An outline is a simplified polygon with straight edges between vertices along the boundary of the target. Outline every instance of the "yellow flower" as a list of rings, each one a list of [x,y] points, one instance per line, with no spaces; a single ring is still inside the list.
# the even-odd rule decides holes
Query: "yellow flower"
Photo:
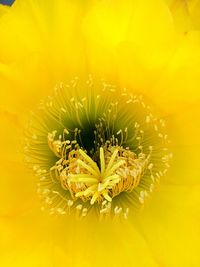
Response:
[[[199,124],[200,46],[198,19],[198,1],[188,1],[189,13],[182,12],[182,1],[175,1],[181,9],[173,8],[173,1],[149,0],[122,1],[81,1],[51,0],[47,2],[39,0],[17,0],[11,8],[0,8],[0,63],[1,171],[0,188],[1,202],[0,206],[1,256],[1,266],[123,266],[199,266],[200,262],[198,248],[200,228],[199,165],[198,157],[200,128]],[[123,207],[123,222],[121,216],[109,216],[104,220],[98,220],[101,208],[90,212],[86,210],[76,218],[70,208],[78,198],[79,204],[88,203],[93,207],[116,200],[115,193],[125,192],[126,186],[119,186],[122,175],[115,172],[128,166],[129,170],[140,169],[134,181],[132,173],[127,181],[132,193],[139,188],[136,183],[144,180],[144,167],[150,174],[153,163],[160,169],[161,155],[153,162],[147,162],[150,150],[142,160],[131,149],[123,150],[116,141],[110,150],[105,145],[106,138],[100,143],[107,124],[95,128],[101,132],[97,148],[90,158],[84,146],[76,147],[71,158],[63,157],[68,138],[58,135],[68,133],[66,127],[60,128],[61,117],[58,124],[54,119],[59,115],[65,116],[72,126],[75,119],[81,125],[86,117],[104,118],[108,122],[109,104],[117,102],[120,106],[119,111],[123,116],[114,122],[124,127],[115,129],[119,134],[119,141],[126,137],[126,126],[130,128],[135,113],[137,120],[144,121],[146,148],[152,145],[161,148],[159,136],[155,135],[156,129],[155,122],[152,129],[147,129],[149,118],[145,108],[150,105],[159,122],[166,121],[166,133],[170,138],[169,151],[173,152],[173,157],[169,171],[161,179],[160,185],[145,202],[143,210],[128,215],[125,208],[133,206],[124,198],[119,198],[119,204],[115,204],[111,214],[118,215]],[[22,138],[29,161],[41,180],[39,186],[45,182],[38,160],[43,164],[47,160],[52,170],[58,170],[56,158],[62,160],[61,168],[62,175],[53,172],[53,178],[57,180],[65,193],[71,190],[74,199],[67,198],[67,208],[58,207],[57,211],[64,214],[50,216],[48,212],[41,212],[41,202],[36,194],[38,181],[29,169],[25,166],[21,142]],[[103,95],[103,101],[97,110],[96,100],[89,102],[96,107],[85,113],[77,112],[76,105],[83,106],[88,111],[80,100],[93,98],[86,84],[87,77],[94,77],[94,96]],[[134,102],[129,106],[127,101],[133,102],[138,99],[135,95],[144,95],[145,102],[139,98],[140,105],[145,105],[144,109],[136,108]],[[113,84],[115,90],[100,90],[96,82],[102,85]],[[78,76],[81,85],[76,90],[69,81]],[[56,85],[64,88],[58,89],[65,94],[57,96],[53,91]],[[57,201],[45,197],[46,204],[57,206]],[[130,169],[125,151],[127,153],[136,167]],[[144,190],[137,199],[142,205],[145,194]],[[129,93],[126,101],[122,96],[125,87]],[[91,137],[90,132],[83,138],[83,144]],[[47,142],[40,144],[42,133]],[[70,181],[66,179],[68,168],[70,172]],[[33,123],[24,128],[31,117]],[[37,119],[33,119],[32,111],[38,115]],[[101,185],[99,186],[99,173],[101,172]],[[81,187],[77,187],[77,181],[82,183]],[[73,172],[79,167],[80,173]],[[93,187],[87,192],[91,182]],[[52,96],[46,101],[48,95]]]

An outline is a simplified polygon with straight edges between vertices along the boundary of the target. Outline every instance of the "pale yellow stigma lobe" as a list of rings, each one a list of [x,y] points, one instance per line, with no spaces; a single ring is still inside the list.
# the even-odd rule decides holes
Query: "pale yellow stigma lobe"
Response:
[[[111,203],[112,199],[109,195],[109,189],[110,189],[116,185],[120,180],[120,179],[119,175],[115,174],[114,173],[115,170],[125,163],[124,159],[114,164],[114,161],[118,152],[118,149],[115,150],[105,170],[105,164],[104,151],[102,147],[100,149],[100,169],[97,165],[83,150],[79,149],[79,153],[83,158],[86,161],[90,164],[90,166],[83,162],[82,160],[78,159],[77,162],[80,166],[84,167],[90,174],[85,174],[87,175],[82,176],[78,174],[74,175],[69,175],[69,179],[70,181],[75,183],[79,182],[86,183],[90,184],[90,186],[84,190],[75,194],[76,197],[86,196],[91,198],[90,204],[94,204],[100,197],[100,199],[104,198]]]
[[[138,185],[147,165],[147,159],[138,159],[134,153],[127,149],[117,146],[105,145],[104,147],[100,147],[98,154],[99,154],[98,158],[99,166],[95,160],[91,157],[82,149],[78,148],[70,150],[66,159],[60,159],[57,163],[51,170],[52,174],[59,180],[63,188],[70,191],[71,195],[74,200],[78,199],[78,198],[85,202],[89,200],[91,205],[105,201],[111,202],[114,197],[124,191],[131,191]],[[59,155],[62,155],[62,148],[60,146]]]

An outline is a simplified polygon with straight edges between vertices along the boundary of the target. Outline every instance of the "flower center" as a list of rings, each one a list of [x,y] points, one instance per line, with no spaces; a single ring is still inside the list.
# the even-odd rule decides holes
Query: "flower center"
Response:
[[[89,211],[104,217],[109,216],[122,216],[126,219],[129,211],[136,210],[143,205],[169,167],[169,162],[171,155],[168,150],[168,136],[165,131],[165,121],[161,118],[157,118],[153,115],[150,107],[144,103],[142,96],[138,96],[128,92],[125,88],[121,89],[104,82],[96,83],[91,79],[79,85],[76,79],[65,85],[62,83],[56,87],[54,95],[40,105],[38,109],[33,115],[27,128],[24,149],[26,156],[26,160],[39,178],[38,187],[38,192],[43,202],[42,210],[50,210],[50,214],[75,214],[80,217],[85,217]]]

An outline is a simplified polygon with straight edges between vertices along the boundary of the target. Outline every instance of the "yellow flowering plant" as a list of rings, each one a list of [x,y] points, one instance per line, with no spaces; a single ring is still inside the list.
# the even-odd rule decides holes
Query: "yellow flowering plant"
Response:
[[[92,266],[185,267],[198,267],[200,263],[199,248],[200,226],[200,180],[198,151],[200,147],[199,95],[200,75],[200,1],[150,0],[100,1],[56,0],[16,0],[10,8],[0,4],[0,115],[1,121],[0,142],[1,146],[0,209],[0,266],[31,266],[35,267],[56,266],[73,266],[88,267]]]

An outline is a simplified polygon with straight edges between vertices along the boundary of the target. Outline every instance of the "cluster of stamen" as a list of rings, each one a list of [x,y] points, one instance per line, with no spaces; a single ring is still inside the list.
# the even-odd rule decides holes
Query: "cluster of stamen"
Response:
[[[138,159],[135,154],[128,149],[124,149],[123,147],[107,145],[100,147],[94,156],[98,158],[98,162],[94,160],[82,149],[76,146],[72,149],[72,144],[68,143],[66,147],[66,141],[62,142],[58,140],[53,141],[49,137],[49,146],[60,159],[56,163],[51,169],[52,176],[56,177],[59,181],[64,189],[69,191],[73,200],[79,198],[85,202],[89,200],[92,206],[95,202],[99,203],[105,201],[111,202],[114,197],[124,191],[132,191],[139,183],[141,177],[148,163],[148,159]],[[68,152],[67,149],[71,149]]]

